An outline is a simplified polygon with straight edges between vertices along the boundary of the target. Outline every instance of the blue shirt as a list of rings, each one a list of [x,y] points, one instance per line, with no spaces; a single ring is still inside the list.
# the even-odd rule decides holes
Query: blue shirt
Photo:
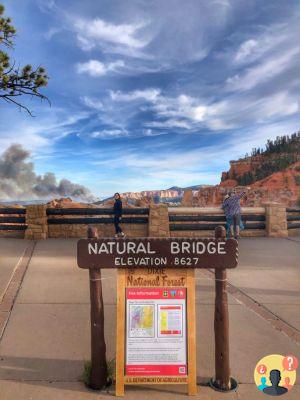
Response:
[[[226,216],[227,217],[231,217],[235,215],[237,215],[241,213],[240,200],[245,194],[247,192],[243,192],[239,194],[232,195],[224,201],[222,207]]]

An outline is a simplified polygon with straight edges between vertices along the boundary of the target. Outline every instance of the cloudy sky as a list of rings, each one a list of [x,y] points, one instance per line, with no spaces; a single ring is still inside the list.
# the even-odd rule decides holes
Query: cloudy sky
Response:
[[[45,65],[51,79],[45,92],[51,101],[53,107],[34,101],[25,102],[37,117],[33,118],[6,103],[0,104],[0,143],[2,152],[13,143],[19,143],[31,152],[37,174],[43,174],[51,170],[59,178],[66,178],[85,186],[98,196],[104,197],[116,191],[132,191],[167,188],[174,185],[214,184],[219,182],[221,171],[228,169],[228,161],[242,156],[256,146],[261,146],[270,138],[299,131],[300,125],[299,107],[300,93],[300,2],[296,0],[116,0],[1,0],[18,31],[14,50],[10,56],[21,64]]]

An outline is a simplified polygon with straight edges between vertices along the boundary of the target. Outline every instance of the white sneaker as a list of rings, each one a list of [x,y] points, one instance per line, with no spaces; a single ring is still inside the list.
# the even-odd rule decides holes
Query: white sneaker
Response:
[[[120,236],[117,234],[115,234],[115,238],[118,238]]]
[[[123,233],[125,232],[121,232],[121,234],[120,234],[122,238],[125,238],[127,236]]]

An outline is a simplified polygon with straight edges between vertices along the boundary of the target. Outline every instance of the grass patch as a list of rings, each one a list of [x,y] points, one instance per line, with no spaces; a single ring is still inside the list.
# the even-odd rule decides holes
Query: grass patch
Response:
[[[107,377],[108,385],[110,385],[114,383],[116,378],[116,362],[115,358],[113,358],[107,361]]]
[[[116,362],[114,357],[113,359],[107,360],[107,380],[106,387],[108,387],[112,385],[115,381],[115,378]],[[82,378],[86,386],[90,387],[91,367],[91,361],[89,360],[90,361],[85,361],[84,366],[84,370],[82,376]]]
[[[83,373],[82,378],[86,386],[90,386],[91,367],[91,361],[85,361],[84,365],[84,369]]]

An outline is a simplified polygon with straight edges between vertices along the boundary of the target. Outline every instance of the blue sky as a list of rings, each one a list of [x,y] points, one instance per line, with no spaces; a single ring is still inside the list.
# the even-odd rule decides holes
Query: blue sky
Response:
[[[25,101],[37,117],[33,118],[2,102],[0,109],[0,143],[2,152],[12,143],[20,143],[31,152],[37,173],[54,172],[57,176],[85,185],[97,196],[104,197],[116,191],[120,192],[167,188],[174,185],[215,184],[219,182],[222,169],[227,171],[229,160],[239,158],[256,146],[262,146],[267,139],[299,131],[300,57],[300,1],[186,0],[84,0],[22,0],[2,1],[18,32],[11,58],[22,64],[29,63],[45,66],[51,79],[45,93],[51,99],[52,107],[35,101]]]

